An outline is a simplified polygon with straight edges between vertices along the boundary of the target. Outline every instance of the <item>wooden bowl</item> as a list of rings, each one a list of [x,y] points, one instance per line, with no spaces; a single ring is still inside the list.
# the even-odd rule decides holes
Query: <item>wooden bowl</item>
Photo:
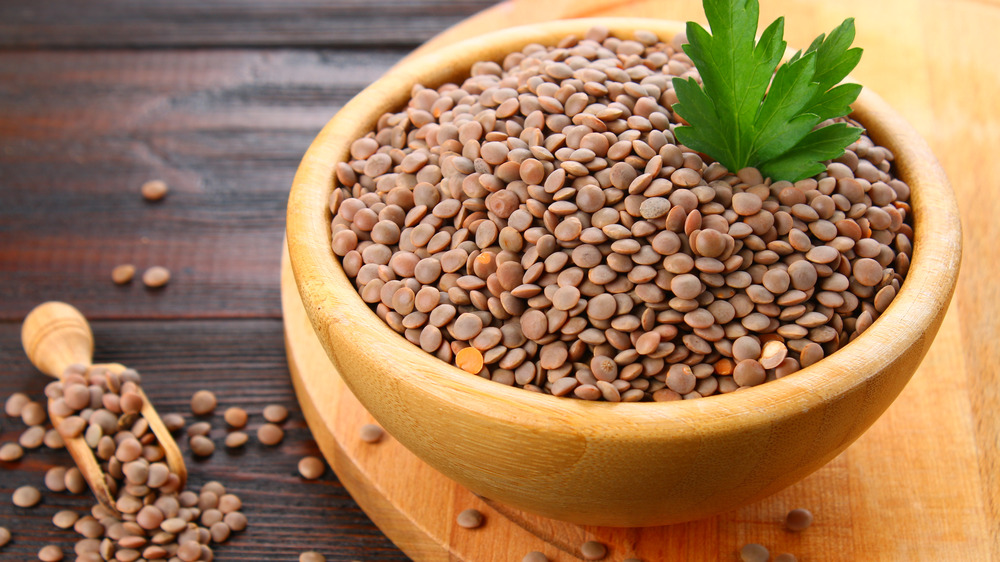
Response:
[[[475,60],[495,60],[530,43],[553,44],[569,33],[580,34],[598,22],[620,35],[647,28],[668,39],[684,28],[681,23],[638,19],[581,19],[526,26],[488,34],[403,63],[356,96],[325,127],[307,151],[294,180],[287,215],[288,244],[296,282],[312,324],[331,359],[353,393],[390,434],[428,464],[481,496],[545,516],[574,523],[611,526],[652,526],[694,520],[742,506],[789,486],[830,461],[863,433],[900,393],[930,346],[955,287],[962,249],[957,205],[944,173],[924,141],[880,98],[866,89],[855,105],[855,114],[874,140],[895,153],[897,173],[911,186],[915,234],[913,260],[902,290],[884,314],[857,339],[824,360],[789,376],[737,393],[669,403],[598,403],[538,394],[480,379],[425,353],[388,327],[361,299],[330,248],[331,231],[328,204],[336,162],[348,159],[350,142],[371,130],[381,113],[403,107],[414,84],[433,86],[464,79]]]

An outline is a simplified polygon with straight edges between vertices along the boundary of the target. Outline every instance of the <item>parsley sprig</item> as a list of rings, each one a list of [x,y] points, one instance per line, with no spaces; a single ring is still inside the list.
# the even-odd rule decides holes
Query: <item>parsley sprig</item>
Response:
[[[679,101],[673,108],[690,125],[677,127],[674,133],[684,145],[708,155],[733,171],[753,165],[771,179],[795,181],[818,174],[826,168],[821,161],[838,158],[846,147],[858,139],[862,130],[842,122],[816,127],[826,120],[847,115],[851,104],[859,95],[862,86],[851,83],[839,84],[858,63],[863,50],[850,47],[855,35],[853,18],[847,19],[827,36],[818,36],[805,52],[799,51],[786,63],[777,67],[787,45],[783,39],[783,18],[776,19],[756,40],[759,11],[758,0],[704,0],[704,9],[713,34],[694,22],[687,23],[688,44],[683,47],[701,75],[702,86],[693,78],[673,78],[673,84]]]

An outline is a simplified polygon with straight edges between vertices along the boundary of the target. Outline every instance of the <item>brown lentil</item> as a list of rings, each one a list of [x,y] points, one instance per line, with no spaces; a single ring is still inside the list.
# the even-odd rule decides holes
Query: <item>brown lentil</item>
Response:
[[[48,545],[41,548],[38,553],[38,559],[43,562],[58,562],[64,559],[63,551],[57,546],[53,545]]]
[[[67,471],[67,467],[55,466],[46,471],[44,479],[45,486],[51,491],[56,492],[61,492],[66,490],[65,478]]]
[[[21,408],[21,418],[25,425],[34,426],[43,424],[47,418],[44,408],[40,403],[33,401],[29,401]]]
[[[470,508],[460,512],[456,519],[456,523],[461,527],[468,529],[472,529],[480,527],[483,524],[484,520],[483,514],[478,510]]]
[[[64,529],[71,529],[79,518],[79,516],[76,512],[69,510],[61,510],[54,514],[52,521],[55,526]]]
[[[10,417],[21,417],[23,409],[31,400],[25,393],[15,392],[9,396],[5,402],[4,410],[6,415]]]
[[[332,246],[362,296],[390,326],[424,349],[476,375],[548,393],[604,400],[662,400],[697,397],[763,383],[814,363],[862,333],[893,300],[912,253],[906,185],[891,177],[891,155],[865,135],[818,176],[792,184],[771,181],[754,168],[730,171],[674,143],[671,77],[693,72],[688,58],[647,31],[621,40],[603,33],[553,49],[534,46],[499,63],[478,63],[466,81],[433,89],[416,86],[408,108],[382,117],[375,131],[352,143],[350,161],[337,164]],[[616,369],[593,369],[597,357],[609,359]],[[416,183],[398,184],[400,174],[417,174]],[[517,336],[496,342],[496,331]],[[436,166],[435,174],[419,177],[428,166]],[[412,129],[400,136],[403,121]]]
[[[359,435],[362,441],[369,443],[375,443],[381,440],[384,434],[384,430],[380,426],[373,424],[364,424],[359,431]]]
[[[19,507],[32,507],[38,504],[41,500],[41,494],[38,489],[32,486],[21,486],[14,490],[12,497],[12,502]]]
[[[155,179],[145,182],[141,187],[141,195],[148,201],[158,201],[164,198],[167,194],[169,190],[168,185],[162,180]]]
[[[143,283],[149,288],[153,289],[163,287],[170,281],[171,275],[169,270],[162,266],[152,266],[144,271],[142,278]]]
[[[162,416],[162,420],[169,431],[174,432],[184,427],[184,418],[179,414],[173,413],[169,413]]]
[[[581,546],[581,554],[585,560],[603,560],[607,555],[607,547],[602,543],[595,541],[586,541]]]
[[[16,443],[4,443],[0,448],[0,461],[9,462],[15,461],[21,458],[24,452],[22,447]]]
[[[212,440],[202,435],[193,435],[190,440],[190,445],[192,453],[198,456],[209,456],[214,452],[215,446]]]
[[[543,553],[539,551],[533,551],[528,553],[523,557],[521,562],[549,562],[549,558]]]
[[[199,390],[192,396],[190,405],[192,413],[196,415],[206,415],[213,412],[217,404],[217,398],[211,391],[205,390]]]
[[[257,435],[258,440],[263,444],[269,446],[276,446],[284,439],[284,431],[278,426],[271,423],[267,423],[262,425],[258,428]]]
[[[34,449],[39,447],[43,444],[45,433],[45,429],[41,426],[33,426],[26,429],[19,437],[18,441],[21,446],[26,449]]]
[[[749,543],[742,547],[739,554],[743,562],[767,562],[770,558],[770,554],[767,548],[759,544],[753,543]]]
[[[299,557],[299,562],[326,562],[326,557],[320,553],[315,551],[307,551],[301,553]]]
[[[326,466],[323,460],[313,456],[308,456],[301,459],[298,464],[298,469],[303,478],[310,480],[318,479],[325,471]]]
[[[791,531],[798,532],[805,530],[813,523],[813,514],[808,510],[800,508],[797,508],[790,511],[787,515],[785,521],[786,528]]]
[[[288,416],[288,409],[284,406],[277,404],[273,404],[265,407],[263,411],[263,416],[267,422],[276,424],[284,422]]]
[[[87,488],[86,482],[80,471],[77,467],[71,467],[66,471],[65,478],[65,487],[68,492],[75,494],[82,494]]]
[[[228,434],[225,439],[224,443],[227,448],[239,448],[246,444],[249,438],[247,434],[241,431],[237,431]]]
[[[113,268],[111,274],[111,279],[115,284],[122,285],[130,283],[134,277],[136,270],[135,266],[131,264],[122,264]]]
[[[5,527],[0,527],[0,547],[4,546],[10,542],[12,536],[9,530]]]

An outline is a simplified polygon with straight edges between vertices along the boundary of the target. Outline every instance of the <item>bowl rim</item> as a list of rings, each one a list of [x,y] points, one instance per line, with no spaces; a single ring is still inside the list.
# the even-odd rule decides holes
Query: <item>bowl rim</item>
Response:
[[[961,229],[957,205],[944,171],[921,136],[879,96],[866,87],[855,104],[853,116],[864,125],[875,142],[894,152],[897,175],[910,186],[914,223],[913,255],[906,279],[893,303],[863,334],[828,357],[791,375],[740,391],[692,400],[626,403],[593,402],[527,391],[474,376],[425,352],[386,325],[362,300],[329,246],[331,228],[328,198],[334,184],[333,167],[347,156],[357,131],[369,131],[386,107],[396,110],[404,105],[415,83],[436,86],[459,77],[477,60],[500,60],[502,55],[531,43],[554,44],[560,38],[602,24],[618,35],[640,29],[651,30],[668,39],[683,29],[683,22],[637,18],[586,18],[559,20],[504,29],[459,42],[403,62],[354,97],[323,128],[305,154],[295,176],[288,203],[287,240],[294,277],[311,322],[336,366],[337,358],[329,335],[359,318],[375,319],[350,337],[351,352],[397,358],[408,367],[405,377],[397,377],[392,383],[499,421],[513,421],[529,430],[551,430],[554,416],[611,422],[573,428],[593,435],[613,433],[616,439],[646,439],[650,435],[674,435],[686,429],[740,431],[739,426],[773,423],[777,418],[788,418],[868,385],[913,351],[912,346],[935,331],[954,290],[961,259]],[[341,375],[352,390],[357,382],[341,368]],[[482,409],[478,399],[484,399],[501,407]]]

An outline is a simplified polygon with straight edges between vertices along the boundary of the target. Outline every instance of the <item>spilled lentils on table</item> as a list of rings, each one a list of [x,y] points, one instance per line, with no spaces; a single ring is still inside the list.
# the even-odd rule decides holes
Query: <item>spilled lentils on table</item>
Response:
[[[331,194],[332,248],[363,298],[388,325],[427,352],[482,377],[529,390],[590,400],[626,401],[690,399],[752,387],[816,363],[863,333],[894,300],[913,254],[908,185],[893,176],[893,154],[864,135],[819,175],[797,182],[771,181],[752,168],[732,171],[675,142],[672,77],[698,77],[678,38],[666,43],[647,31],[619,39],[596,27],[581,37],[567,37],[553,49],[533,44],[498,61],[476,62],[467,81],[435,88],[414,87],[405,109],[379,117],[376,129],[351,144],[349,160],[335,165],[337,186]]]

